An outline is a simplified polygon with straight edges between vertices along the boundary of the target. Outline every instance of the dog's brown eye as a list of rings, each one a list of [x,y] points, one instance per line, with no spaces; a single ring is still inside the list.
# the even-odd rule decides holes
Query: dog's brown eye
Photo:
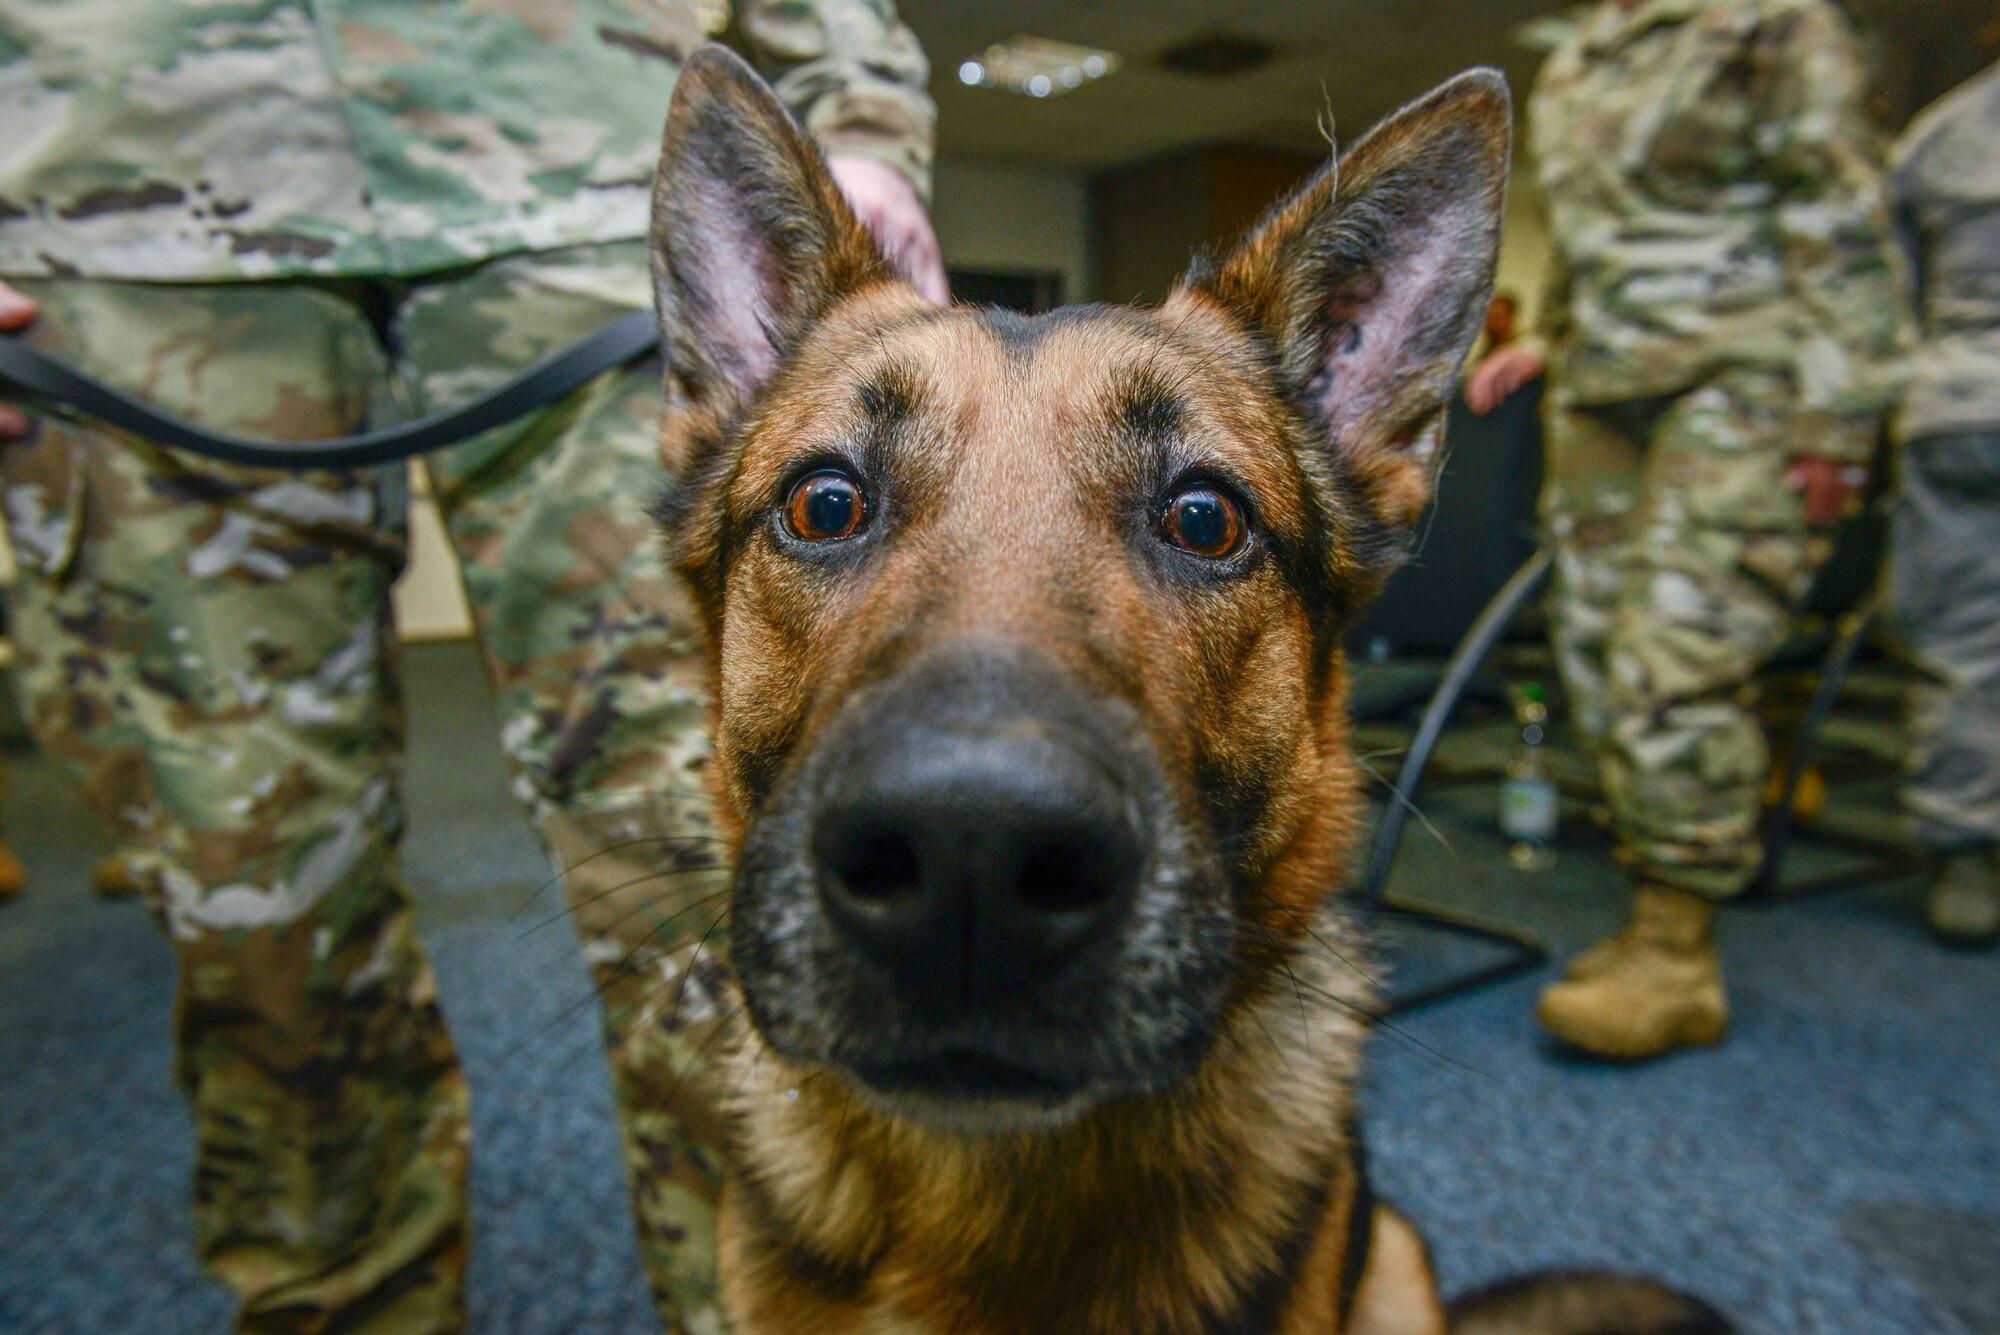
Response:
[[[794,485],[785,507],[785,523],[793,536],[807,542],[827,542],[849,537],[860,531],[866,516],[866,510],[860,489],[853,479],[840,471],[826,470],[808,475]]]
[[[1195,486],[1177,493],[1169,502],[1162,522],[1163,536],[1174,545],[1197,555],[1217,559],[1232,555],[1242,544],[1246,526],[1241,508],[1232,497],[1213,487]]]

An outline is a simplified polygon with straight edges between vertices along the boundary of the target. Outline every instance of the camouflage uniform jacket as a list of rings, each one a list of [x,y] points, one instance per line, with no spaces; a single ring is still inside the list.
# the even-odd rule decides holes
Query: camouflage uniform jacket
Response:
[[[1770,367],[1792,372],[1799,399],[1790,452],[1866,458],[1893,388],[1894,290],[1876,142],[1864,110],[1865,65],[1852,32],[1827,0],[1605,0],[1546,61],[1530,103],[1530,140],[1548,207],[1555,254],[1541,316],[1561,391],[1574,403],[1604,403],[1676,393],[1726,367]]]
[[[1918,340],[1899,426],[1904,438],[2000,428],[2000,65],[1995,66],[1939,101],[1915,121],[1895,150],[1892,169],[1896,236],[1912,281]]]
[[[0,0],[0,276],[79,276],[193,282],[310,274],[420,274],[510,253],[640,237],[645,230],[649,179],[670,94],[685,54],[730,19],[723,0]],[[736,30],[792,109],[827,149],[883,157],[927,192],[934,116],[923,53],[889,0],[737,0]]]

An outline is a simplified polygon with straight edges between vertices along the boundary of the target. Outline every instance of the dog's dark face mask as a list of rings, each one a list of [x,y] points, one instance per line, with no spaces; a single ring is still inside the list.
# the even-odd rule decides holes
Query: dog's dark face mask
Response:
[[[1392,563],[1427,494],[1444,403],[1488,299],[1507,149],[1507,96],[1496,75],[1467,75],[1386,124],[1277,211],[1222,263],[1197,271],[1159,311],[1080,307],[1037,318],[927,306],[890,273],[785,112],[739,61],[714,47],[689,62],[676,95],[656,190],[654,275],[677,403],[665,441],[671,485],[660,507],[674,561],[704,607],[715,671],[718,794],[738,842],[730,925],[733,960],[760,1040],[777,1059],[834,1073],[891,1113],[967,1129],[1051,1124],[1111,1100],[1164,1093],[1200,1064],[1230,1014],[1268,992],[1338,876],[1352,794],[1337,643],[1344,622]]]

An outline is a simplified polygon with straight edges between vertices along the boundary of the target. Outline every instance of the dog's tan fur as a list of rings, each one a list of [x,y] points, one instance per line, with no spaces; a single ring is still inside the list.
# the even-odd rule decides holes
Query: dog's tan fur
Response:
[[[656,197],[656,283],[679,406],[665,440],[673,557],[706,615],[715,692],[716,790],[726,827],[740,844],[778,785],[847,704],[944,644],[1022,644],[1079,688],[1129,711],[1193,825],[1212,831],[1238,895],[1239,948],[1204,1057],[1166,1093],[1100,1103],[1048,1124],[971,1131],[910,1115],[825,1066],[789,1058],[748,1027],[730,1064],[734,1142],[720,1238],[726,1298],[740,1335],[1168,1335],[1431,1335],[1445,1327],[1420,1241],[1364,1193],[1352,1097],[1369,998],[1352,933],[1326,901],[1350,856],[1359,803],[1338,640],[1346,616],[1372,593],[1427,497],[1444,403],[1490,287],[1510,114],[1497,75],[1462,78],[1376,132],[1155,312],[1100,310],[1033,323],[927,306],[883,264],[796,127],[736,61],[708,51],[690,61],[675,101]],[[1168,432],[1254,496],[1263,560],[1227,580],[1162,588],[1128,553],[1115,504],[1140,455]],[[895,455],[895,539],[853,570],[802,561],[766,535],[774,495],[826,442],[880,439]]]

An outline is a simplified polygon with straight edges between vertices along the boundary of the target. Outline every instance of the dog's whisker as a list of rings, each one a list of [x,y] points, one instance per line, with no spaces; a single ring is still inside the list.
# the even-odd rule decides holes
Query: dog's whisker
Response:
[[[679,1004],[689,980],[701,972],[700,951],[710,933],[726,919],[726,909],[709,919],[692,955],[684,965],[672,966],[662,970],[663,977],[642,994],[641,1005],[652,1009],[671,988],[676,1004],[670,1009],[664,1024],[670,1028],[679,1024]],[[704,982],[703,989],[721,1010],[734,1015],[740,1008],[728,989],[712,987]],[[721,962],[711,956],[707,962],[711,968],[719,966]],[[678,951],[666,951],[661,958],[669,960]]]
[[[1412,802],[1399,785],[1389,780],[1363,757],[1355,756],[1356,763],[1369,775],[1384,787],[1405,810],[1443,847],[1449,851],[1454,851],[1449,840],[1421,810]]]
[[[703,1070],[707,1059],[733,1029],[734,1023],[742,1014],[742,1007],[735,1002],[719,998],[726,1009],[721,1010],[710,1025],[709,1030],[687,1055],[684,1068],[672,1073],[672,1088],[677,1092],[697,1076],[704,1075],[711,1081],[716,1080],[716,1073]],[[752,1066],[753,1071],[760,1065],[764,1054],[761,1047]]]
[[[638,903],[604,926],[607,932],[614,933],[636,916],[658,906],[649,899],[642,899]],[[726,885],[721,888],[696,898],[681,909],[675,911],[675,917],[694,908],[709,904],[720,898],[725,898],[730,892]]]
[[[1217,1036],[1230,1044],[1234,1051],[1246,1061],[1252,1062],[1256,1060],[1242,1036],[1237,1031],[1237,1027],[1232,1025],[1220,1028],[1217,1032]]]
[[[518,941],[574,915],[583,909],[591,907],[615,895],[650,881],[719,870],[719,863],[700,866],[664,868],[633,877],[569,903],[560,911],[549,915],[521,929],[515,937]],[[646,906],[643,902],[639,907],[616,920],[613,925],[620,925]]]
[[[702,954],[715,930],[728,917],[726,911],[718,913],[705,930],[687,964],[682,971],[670,1014],[666,1026],[671,1030],[678,1021],[681,1007],[685,999],[687,984],[694,975]]]
[[[537,1041],[572,1020],[585,1009],[602,1001],[612,987],[632,975],[632,964],[680,914],[676,913],[652,927],[628,949],[619,962],[593,979],[592,985],[585,995],[568,1004],[529,1041]],[[718,918],[725,915],[719,911]]]
[[[1418,1038],[1385,1014],[1379,1016],[1372,1022],[1375,1029],[1390,1036],[1395,1041],[1444,1067],[1465,1075],[1487,1080],[1494,1078],[1491,1071],[1465,1062]]]
[[[563,868],[534,888],[526,898],[509,915],[509,922],[516,920],[524,913],[548,890],[561,882],[564,878],[594,860],[617,850],[616,848],[605,848],[583,859],[571,866]],[[620,847],[632,846],[628,844]]]
[[[688,904],[656,923],[635,942],[616,965],[596,982],[595,995],[600,997],[613,985],[633,975],[635,962],[643,952],[660,944],[654,939],[659,937],[681,917],[725,895],[728,891],[719,891]],[[715,921],[726,915],[726,905],[710,923],[711,931]]]
[[[1295,998],[1298,1004],[1301,1032],[1306,1038],[1309,1050],[1312,1046],[1312,1028],[1302,981],[1288,963],[1281,960],[1278,965],[1293,985]]]
[[[1378,990],[1382,984],[1357,962],[1337,948],[1320,933],[1311,921],[1311,915],[1298,907],[1265,897],[1254,897],[1253,902],[1282,912],[1298,926],[1300,930],[1317,942],[1328,955]]]
[[[1285,1068],[1289,1076],[1296,1080],[1297,1076],[1296,1068],[1292,1064],[1290,1056],[1272,1033],[1257,1009],[1251,1009],[1247,1013],[1263,1034],[1271,1048]]]
[[[547,891],[595,860],[613,853],[662,842],[724,841],[718,836],[703,834],[676,834],[635,838],[608,845],[568,866],[562,868],[535,888],[529,895],[509,916],[509,921],[516,920],[524,913]]]
[[[1355,1018],[1447,1066],[1468,1074],[1490,1079],[1492,1073],[1458,1060],[1417,1038],[1395,1022],[1388,1012],[1373,1009],[1294,976],[1294,984]]]

